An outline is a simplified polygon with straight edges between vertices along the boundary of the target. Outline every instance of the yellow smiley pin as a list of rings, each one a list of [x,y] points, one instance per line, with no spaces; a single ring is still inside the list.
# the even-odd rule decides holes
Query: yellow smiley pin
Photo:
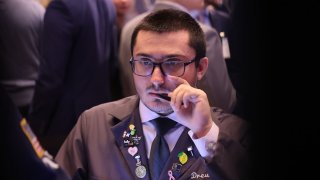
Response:
[[[184,164],[188,161],[188,157],[186,153],[182,152],[181,151],[178,155],[180,163],[183,164]]]

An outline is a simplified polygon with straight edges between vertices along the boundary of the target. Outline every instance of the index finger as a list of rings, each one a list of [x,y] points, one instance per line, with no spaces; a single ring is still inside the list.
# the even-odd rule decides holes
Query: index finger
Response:
[[[175,76],[167,75],[168,77],[168,81],[169,81],[175,85],[176,87],[180,85],[181,84],[185,84],[189,85],[189,84],[185,79]]]

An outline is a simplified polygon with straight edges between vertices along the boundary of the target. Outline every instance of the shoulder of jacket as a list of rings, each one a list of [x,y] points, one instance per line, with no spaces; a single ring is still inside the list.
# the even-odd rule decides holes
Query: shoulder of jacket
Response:
[[[117,118],[118,119],[122,119],[130,114],[135,108],[138,105],[139,99],[137,95],[133,95],[119,100],[102,104],[95,106],[85,111],[84,114],[88,115],[97,114],[101,114],[101,113],[110,115]]]

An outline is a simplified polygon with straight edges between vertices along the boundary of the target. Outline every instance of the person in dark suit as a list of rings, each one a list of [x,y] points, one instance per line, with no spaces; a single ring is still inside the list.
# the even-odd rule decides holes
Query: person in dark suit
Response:
[[[248,168],[250,161],[247,153],[250,148],[250,138],[246,122],[235,116],[224,113],[221,109],[210,107],[206,93],[200,89],[196,88],[197,81],[203,77],[208,68],[204,34],[199,25],[188,13],[178,10],[166,9],[153,12],[145,17],[135,29],[132,36],[131,45],[132,58],[131,63],[134,80],[138,95],[131,96],[117,101],[103,104],[94,107],[84,112],[60,149],[55,159],[71,176],[81,174],[84,179],[191,179],[195,178],[212,179],[248,179]],[[155,144],[161,139],[162,144],[167,144],[168,157],[164,147],[161,151],[163,158],[159,158],[156,154]],[[163,163],[160,167],[156,168],[154,163],[155,159]],[[165,134],[161,129],[163,123],[169,128]]]
[[[116,40],[115,30],[115,11],[112,2],[108,0],[97,0],[93,1],[89,0],[53,0],[49,5],[46,11],[44,21],[44,34],[42,38],[42,50],[41,48],[42,60],[39,75],[36,85],[32,108],[30,116],[30,124],[39,137],[41,142],[55,155],[63,141],[76,122],[78,117],[82,111],[95,105],[113,100],[111,79],[115,80],[118,76],[113,73],[116,60],[116,45],[114,44]]]
[[[222,46],[222,51],[224,60],[229,60],[231,56],[230,53],[228,39],[230,31],[231,25],[231,20],[230,15],[220,10],[218,10],[212,5],[212,1],[210,0],[205,0],[204,3],[203,9],[194,11],[192,12],[192,16],[198,20],[200,22],[204,24],[214,28],[218,33],[220,37]],[[228,67],[229,75],[230,73],[230,68]],[[228,61],[226,61],[227,66],[228,65]]]
[[[230,15],[222,11],[215,9],[208,1],[204,1],[206,2],[206,8],[205,10],[208,16],[208,19],[211,26],[215,28],[218,32],[219,34],[222,32],[224,32],[225,36],[228,36],[231,26],[231,19]]]
[[[27,179],[40,180],[44,179],[49,180],[66,180],[71,178],[52,160],[52,156],[40,145],[27,122],[22,116],[5,90],[3,86],[0,85],[0,117],[2,125],[1,126],[1,138],[2,136],[1,145],[2,150],[1,157],[2,171],[0,179]]]
[[[222,32],[226,33],[230,31],[231,21],[230,15],[227,13],[217,9],[216,8],[214,1],[210,0],[204,0],[204,5],[202,9],[194,11],[191,12],[193,17],[197,19],[200,22],[204,24],[212,27],[217,30],[217,32],[220,34]]]

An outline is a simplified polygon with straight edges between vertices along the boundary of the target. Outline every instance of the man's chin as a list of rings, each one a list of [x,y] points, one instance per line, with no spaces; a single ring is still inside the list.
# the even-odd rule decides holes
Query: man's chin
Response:
[[[172,113],[174,112],[172,111],[168,112],[163,112],[165,113],[159,112],[155,112],[161,116],[167,116]]]
[[[170,104],[166,102],[156,101],[157,102],[152,102],[149,107],[149,105],[146,107],[148,108],[152,111],[158,114],[163,115],[168,115],[172,113],[173,113],[173,109],[171,108]]]

